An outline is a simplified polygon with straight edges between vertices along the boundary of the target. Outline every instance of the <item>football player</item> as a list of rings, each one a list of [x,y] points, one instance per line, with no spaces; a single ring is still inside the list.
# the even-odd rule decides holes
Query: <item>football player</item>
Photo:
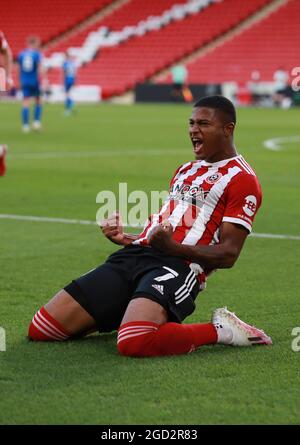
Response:
[[[12,67],[13,61],[12,52],[8,43],[2,31],[0,31],[0,53],[3,57],[3,66],[5,71],[6,77],[6,85],[7,89],[9,89],[13,86],[12,71]]]
[[[29,328],[29,337],[33,340],[65,340],[86,334],[92,331],[107,332],[118,330],[117,346],[120,353],[129,356],[155,356],[190,353],[202,345],[219,343],[227,345],[246,346],[257,344],[271,344],[273,340],[262,331],[244,322],[225,308],[216,309],[209,323],[182,324],[183,320],[194,311],[196,296],[206,287],[206,279],[214,270],[233,267],[251,230],[254,218],[261,204],[262,194],[258,179],[253,169],[237,151],[233,139],[236,122],[236,112],[232,103],[223,96],[210,96],[200,100],[195,104],[189,122],[189,133],[195,159],[180,166],[171,179],[169,195],[158,213],[151,216],[143,231],[135,236],[124,233],[119,216],[102,221],[102,231],[109,240],[124,247],[108,257],[105,263],[73,281],[60,291],[43,307],[35,314]]]
[[[3,67],[5,71],[5,77],[3,80],[4,86],[3,90],[9,90],[13,87],[12,72],[12,61],[13,63],[12,53],[8,43],[2,31],[0,31],[0,53],[3,58]],[[0,176],[4,176],[6,172],[6,160],[7,146],[3,144],[0,147]]]
[[[72,98],[71,97],[71,90],[75,83],[76,79],[76,75],[77,67],[76,63],[71,56],[69,52],[66,52],[66,57],[63,63],[62,69],[63,69],[64,84],[65,94],[66,95],[65,102],[65,115],[70,115],[72,112],[74,108],[74,102]]]
[[[19,65],[20,83],[23,95],[22,117],[23,131],[26,133],[30,131],[30,98],[33,97],[35,102],[34,112],[33,127],[34,130],[41,130],[41,121],[42,109],[40,85],[42,74],[43,76],[42,61],[42,56],[39,49],[40,45],[40,38],[32,36],[27,39],[27,48],[20,53],[17,60]]]

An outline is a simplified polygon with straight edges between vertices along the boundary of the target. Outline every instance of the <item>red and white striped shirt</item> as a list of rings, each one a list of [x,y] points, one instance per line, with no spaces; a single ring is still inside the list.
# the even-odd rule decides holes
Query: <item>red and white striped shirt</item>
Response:
[[[241,225],[251,232],[254,218],[261,204],[262,196],[261,188],[256,175],[251,166],[239,155],[232,158],[213,163],[209,163],[205,161],[195,161],[186,163],[177,169],[170,183],[170,188],[168,197],[158,213],[150,216],[142,232],[132,244],[149,245],[148,240],[152,229],[167,219],[173,228],[173,239],[180,243],[193,246],[203,244],[203,245],[218,244],[220,227],[224,221]]]

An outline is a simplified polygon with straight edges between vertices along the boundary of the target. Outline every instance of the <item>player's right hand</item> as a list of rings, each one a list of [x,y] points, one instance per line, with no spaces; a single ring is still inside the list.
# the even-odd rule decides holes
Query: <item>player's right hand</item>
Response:
[[[112,214],[112,215],[100,222],[100,226],[103,233],[108,239],[116,244],[125,246],[130,244],[136,239],[136,235],[128,234],[124,233],[123,229],[123,225],[118,210]]]

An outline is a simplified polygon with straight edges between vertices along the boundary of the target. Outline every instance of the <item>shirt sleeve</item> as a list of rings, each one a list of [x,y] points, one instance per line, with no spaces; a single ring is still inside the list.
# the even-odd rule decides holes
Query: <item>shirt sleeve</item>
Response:
[[[246,173],[239,174],[229,184],[227,189],[225,209],[222,222],[229,222],[242,225],[244,227],[251,233],[254,219],[262,201],[262,194],[261,187],[256,176]]]

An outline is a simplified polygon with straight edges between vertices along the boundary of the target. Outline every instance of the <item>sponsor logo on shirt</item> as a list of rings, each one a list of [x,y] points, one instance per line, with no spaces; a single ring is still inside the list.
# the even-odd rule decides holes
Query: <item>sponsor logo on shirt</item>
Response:
[[[255,213],[257,205],[257,200],[255,196],[253,195],[248,195],[245,199],[245,203],[243,207],[243,210],[247,216],[253,216]]]
[[[205,191],[201,186],[197,185],[191,185],[183,183],[180,183],[173,186],[170,191],[169,199],[179,200],[188,202],[191,204],[200,208],[202,207],[207,196],[210,191]]]

